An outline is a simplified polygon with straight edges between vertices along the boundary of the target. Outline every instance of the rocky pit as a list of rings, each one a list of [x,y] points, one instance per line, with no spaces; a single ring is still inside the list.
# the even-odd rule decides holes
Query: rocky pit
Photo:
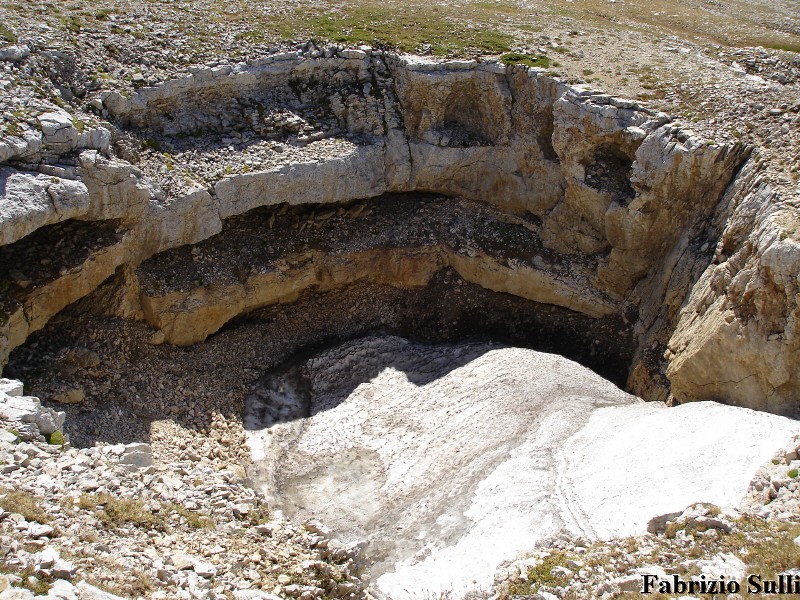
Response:
[[[248,476],[273,505],[295,520],[319,518],[347,543],[364,541],[376,594],[399,598],[490,588],[496,564],[564,532],[592,539],[642,533],[652,519],[698,500],[736,507],[758,468],[800,433],[796,421],[800,384],[798,308],[800,253],[796,212],[762,176],[759,156],[744,144],[707,141],[634,102],[550,78],[542,70],[492,61],[441,61],[365,49],[309,57],[294,51],[243,64],[207,68],[132,93],[98,92],[96,123],[78,122],[62,109],[50,106],[0,141],[0,362],[5,376],[23,380],[43,401],[62,404],[73,443],[150,441],[167,436],[163,423],[171,420],[200,436],[214,461],[253,460]],[[217,438],[217,418],[244,424]],[[697,425],[718,423],[713,435]]]

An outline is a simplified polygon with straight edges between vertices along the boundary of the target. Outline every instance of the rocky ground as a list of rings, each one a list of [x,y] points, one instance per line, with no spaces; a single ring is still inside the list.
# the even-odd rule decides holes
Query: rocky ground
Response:
[[[262,498],[249,487],[241,466],[222,469],[200,461],[170,456],[155,461],[149,444],[101,444],[85,449],[75,449],[43,422],[60,416],[20,398],[21,384],[1,379],[4,390],[0,410],[4,416],[0,453],[3,462],[0,477],[0,586],[2,598],[26,598],[46,594],[51,598],[111,600],[117,598],[273,599],[279,596],[307,599],[327,597],[362,598],[358,549],[336,542],[322,525],[310,523],[300,528],[274,516]]]
[[[10,45],[2,50],[1,108],[6,135],[14,135],[26,120],[57,105],[69,107],[87,127],[102,117],[101,90],[126,92],[195,71],[199,66],[217,66],[255,59],[280,49],[295,49],[312,58],[330,52],[323,47],[294,41],[306,33],[314,39],[395,46],[403,50],[461,56],[512,51],[541,59],[540,65],[572,84],[580,82],[617,95],[635,98],[681,119],[681,124],[716,142],[738,140],[758,146],[766,158],[768,175],[786,198],[797,198],[800,181],[800,106],[797,101],[800,72],[798,18],[793,5],[775,0],[768,5],[740,3],[735,7],[712,2],[651,3],[649,11],[632,3],[583,0],[553,7],[541,2],[495,3],[466,2],[455,8],[443,3],[439,12],[411,3],[406,7],[419,36],[407,36],[411,23],[399,22],[392,8],[353,3],[330,9],[328,14],[312,14],[295,5],[265,1],[246,6],[223,6],[216,2],[155,3],[136,0],[89,5],[77,1],[64,8],[39,0],[22,4],[5,3],[0,9],[4,24],[0,34]],[[245,170],[286,147],[269,143],[266,131],[263,141],[231,137],[207,139],[185,156],[180,149],[145,144],[138,161],[149,175],[159,173],[178,187],[197,184],[198,172],[213,179],[225,170]],[[302,145],[336,135],[336,128],[307,114],[274,114],[275,128],[295,132]],[[226,148],[245,145],[254,155],[216,168]],[[208,169],[192,170],[188,179],[173,171],[176,158],[164,159],[162,151]],[[461,27],[501,41],[496,44],[478,43],[461,31]],[[447,34],[463,37],[438,47],[435,40]],[[326,156],[332,149],[323,144],[314,149]]]

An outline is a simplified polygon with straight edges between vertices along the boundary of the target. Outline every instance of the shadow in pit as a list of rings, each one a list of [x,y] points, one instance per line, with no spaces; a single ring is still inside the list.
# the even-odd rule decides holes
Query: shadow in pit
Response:
[[[67,428],[77,446],[90,446],[98,442],[118,443],[149,440],[152,422],[165,419],[202,433],[211,430],[213,412],[242,416],[250,384],[283,372],[340,343],[377,333],[396,335],[420,344],[451,344],[487,343],[523,347],[558,354],[580,363],[620,386],[624,385],[635,346],[630,327],[617,316],[594,319],[566,309],[492,291],[466,282],[450,268],[439,271],[425,287],[405,288],[362,281],[328,292],[309,290],[292,303],[272,305],[237,317],[201,344],[184,347],[149,344],[153,330],[143,322],[112,316],[105,311],[116,288],[112,280],[88,297],[68,307],[13,352],[4,374],[23,380],[48,406],[67,411]],[[468,349],[461,359],[425,372],[408,375],[419,386],[472,359]],[[62,405],[52,399],[66,387],[84,388],[87,398],[80,404]],[[305,416],[312,408],[306,404],[293,412],[270,409],[279,421]],[[294,377],[295,396],[304,396],[302,377]]]
[[[296,315],[315,315],[304,322],[304,342],[283,354],[287,359],[262,369],[264,374],[253,387],[246,402],[243,421],[248,430],[262,429],[272,424],[300,419],[335,406],[316,403],[308,372],[310,359],[345,342],[367,336],[396,336],[420,344],[459,344],[462,348],[460,356],[449,355],[447,361],[423,370],[410,370],[395,360],[390,347],[385,349],[375,368],[364,370],[358,361],[345,352],[338,361],[343,365],[353,364],[339,375],[343,386],[336,393],[342,401],[361,383],[369,381],[387,367],[402,371],[413,384],[421,386],[441,377],[490,350],[503,346],[516,346],[562,355],[591,369],[620,387],[624,386],[635,345],[629,326],[618,316],[595,319],[556,306],[537,303],[508,294],[498,293],[464,281],[450,268],[439,272],[426,287],[406,289],[362,282],[334,291],[322,293],[307,292],[291,307],[268,307],[239,317],[227,325],[222,331],[255,323],[285,323],[286,311],[291,310]]]

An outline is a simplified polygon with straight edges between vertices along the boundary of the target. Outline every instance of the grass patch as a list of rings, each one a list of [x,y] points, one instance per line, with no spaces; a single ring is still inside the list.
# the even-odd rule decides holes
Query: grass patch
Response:
[[[81,32],[82,26],[82,22],[79,16],[73,15],[66,20],[64,24],[66,30],[71,33],[77,34]]]
[[[325,43],[336,43],[349,46],[364,44],[407,52],[424,52],[440,56],[473,56],[483,54],[498,54],[509,51],[513,43],[513,37],[496,26],[498,12],[523,15],[519,8],[510,5],[487,3],[469,4],[459,7],[410,3],[399,8],[390,4],[368,1],[353,5],[331,4],[322,9],[300,9],[268,20],[261,14],[252,10],[229,12],[222,10],[216,18],[221,22],[240,21],[246,23],[247,30],[237,35],[242,42],[259,43],[270,41],[309,39]]]
[[[507,65],[524,65],[530,67],[537,67],[547,69],[552,65],[552,61],[547,57],[516,53],[506,53],[501,56],[501,61]]]
[[[513,596],[528,596],[538,593],[541,587],[554,587],[565,585],[569,580],[567,576],[555,575],[552,573],[552,569],[557,566],[566,566],[567,555],[563,552],[557,552],[546,557],[538,564],[527,572],[527,581],[514,584],[509,590],[509,594]]]
[[[40,505],[39,500],[31,493],[20,490],[10,490],[6,489],[0,491],[3,495],[0,499],[0,508],[8,512],[21,514],[26,520],[45,524],[52,521],[52,517],[44,511]]]
[[[0,36],[5,42],[13,44],[18,40],[18,36],[10,29],[5,25],[0,23]]]
[[[0,561],[0,574],[5,575],[14,575],[22,579],[21,586],[37,595],[46,595],[52,586],[52,578],[51,578],[40,573],[36,575],[33,566],[28,566],[22,569],[10,566],[4,561]]]
[[[94,14],[94,18],[98,20],[107,20],[112,13],[117,12],[113,9],[104,8],[97,10]]]
[[[381,47],[387,46],[408,52],[428,50],[435,55],[474,53],[499,53],[509,50],[512,42],[512,37],[485,26],[470,27],[462,23],[453,22],[417,6],[401,14],[391,9],[376,7],[354,7],[350,15],[336,16],[315,14],[301,17],[299,28],[307,27],[311,37],[350,45],[366,43]]]
[[[168,503],[162,507],[162,511],[167,514],[174,513],[185,519],[189,527],[195,529],[200,529],[211,530],[215,529],[215,524],[212,518],[198,513],[198,512],[190,510],[183,506],[173,503]]]
[[[772,49],[779,50],[796,53],[800,53],[800,45],[788,44],[769,44],[765,47]]]
[[[110,527],[117,528],[127,525],[148,530],[154,529],[163,530],[164,526],[164,519],[152,513],[144,508],[144,503],[134,498],[117,498],[105,493],[89,495],[85,494],[79,499],[78,506],[86,510],[94,510],[96,518]]]

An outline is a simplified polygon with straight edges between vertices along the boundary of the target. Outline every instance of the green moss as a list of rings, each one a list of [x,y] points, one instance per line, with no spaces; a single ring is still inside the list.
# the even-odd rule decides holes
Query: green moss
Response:
[[[87,123],[84,121],[78,118],[73,118],[73,124],[76,129],[80,132],[84,132],[88,127]]]
[[[501,56],[501,61],[507,65],[524,65],[530,67],[549,68],[553,62],[547,57],[516,53],[506,53]]]
[[[798,475],[799,474],[798,469],[792,469],[786,474],[791,478],[796,478]]]
[[[47,437],[48,443],[52,445],[59,445],[63,446],[65,443],[65,438],[62,432],[58,431],[55,431]]]

